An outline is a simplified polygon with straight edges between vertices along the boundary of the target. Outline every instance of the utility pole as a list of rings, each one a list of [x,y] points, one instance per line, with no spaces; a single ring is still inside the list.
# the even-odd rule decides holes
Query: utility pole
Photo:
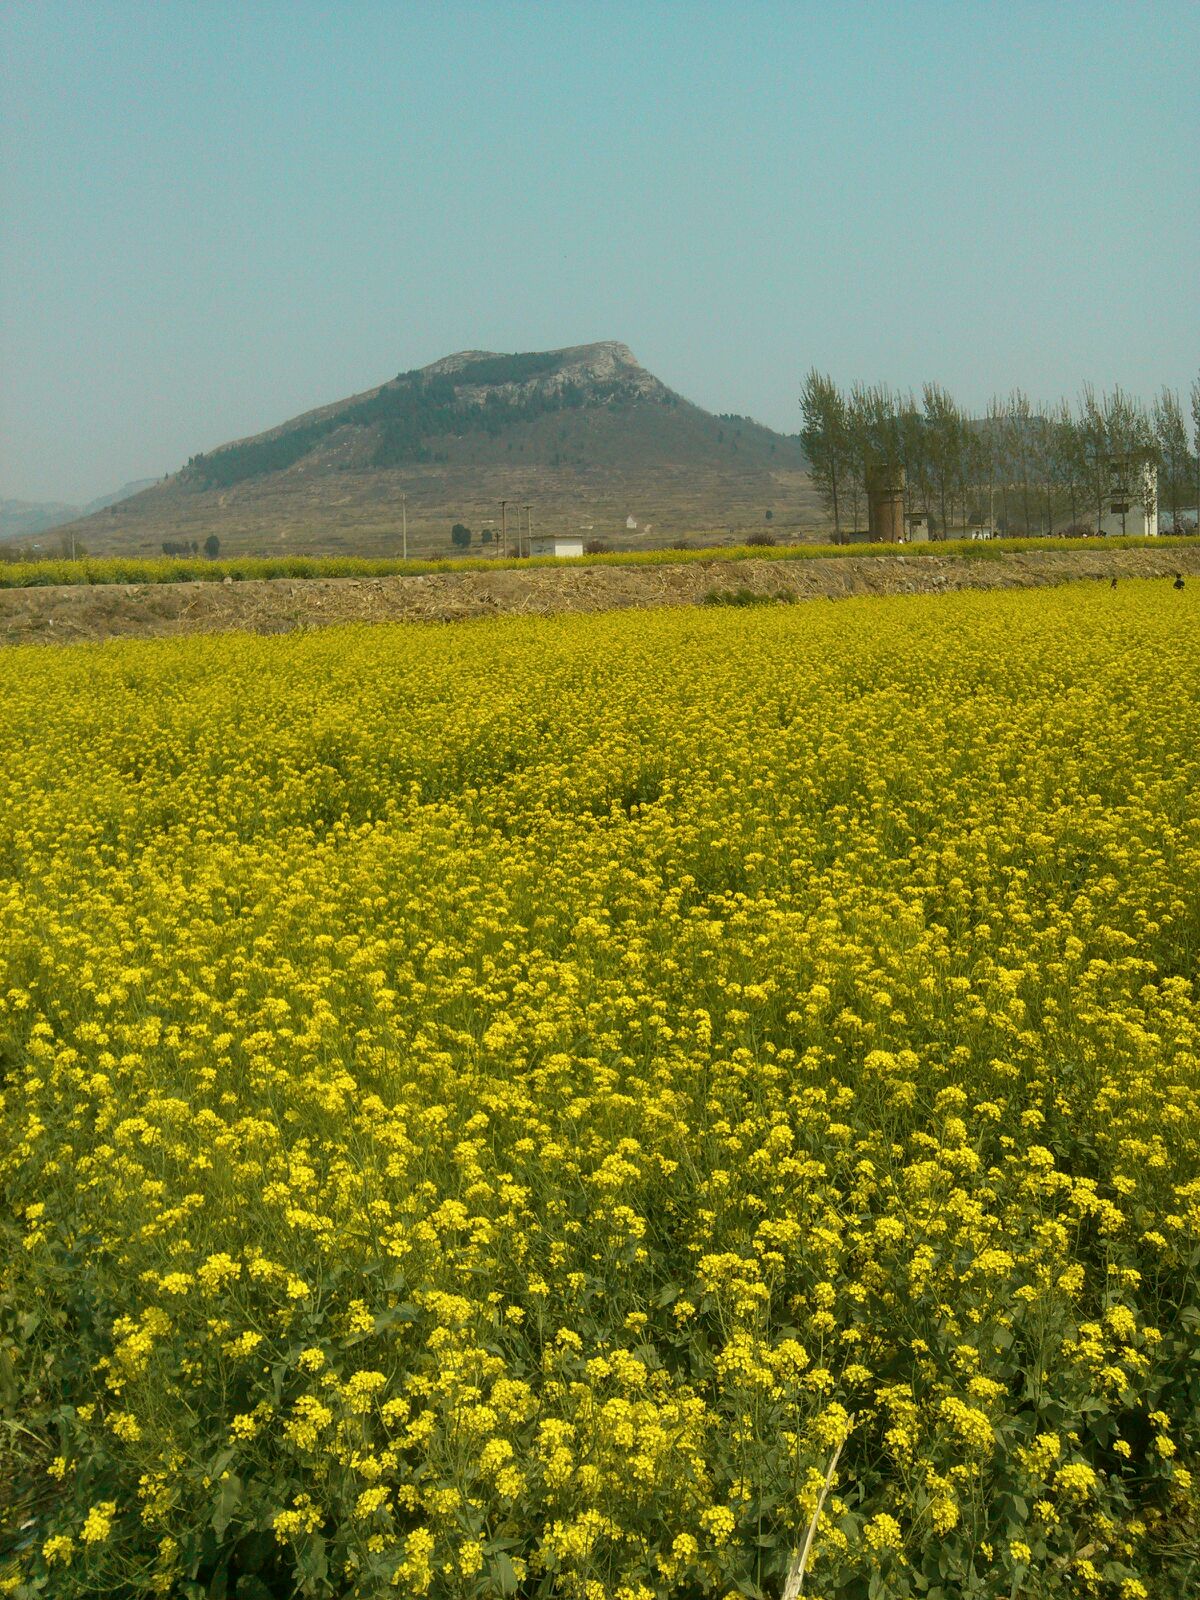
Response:
[[[502,531],[501,546],[502,557],[507,557],[507,539],[506,514],[507,500],[501,499],[500,503],[501,509],[501,527]]]
[[[526,523],[526,555],[532,558],[531,510],[531,504],[525,503]]]
[[[407,497],[405,492],[402,496],[403,538],[403,557],[406,561],[408,557],[407,538],[407,516],[406,503]]]

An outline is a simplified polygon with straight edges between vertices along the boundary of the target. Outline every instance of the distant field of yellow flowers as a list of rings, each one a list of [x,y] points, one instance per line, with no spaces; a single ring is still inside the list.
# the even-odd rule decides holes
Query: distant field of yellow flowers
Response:
[[[0,679],[0,1593],[32,1596],[347,1597],[777,1600],[789,1578],[805,1600],[1174,1599],[1200,1584],[1200,594],[1166,581],[742,611],[722,608],[5,652]]]
[[[982,541],[953,539],[898,546],[894,543],[822,543],[719,545],[597,552],[581,557],[529,557],[371,558],[348,556],[237,556],[221,559],[120,556],[0,561],[0,589],[73,585],[151,584],[352,577],[416,576],[450,572],[484,573],[510,569],[577,569],[583,566],[614,567],[659,567],[699,563],[774,560],[784,563],[825,558],[955,556],[994,561],[1013,554],[1143,549],[1157,552],[1192,549],[1200,545],[1200,535],[1169,537],[1113,536],[1096,540],[1062,537],[1017,537]]]

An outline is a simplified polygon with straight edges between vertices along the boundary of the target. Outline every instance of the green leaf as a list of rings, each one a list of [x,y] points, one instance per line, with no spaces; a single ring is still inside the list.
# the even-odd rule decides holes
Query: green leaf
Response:
[[[325,1585],[328,1574],[328,1563],[325,1538],[319,1533],[302,1535],[295,1543],[297,1568],[303,1581],[303,1593],[317,1594]]]
[[[488,1565],[489,1573],[493,1583],[502,1595],[512,1595],[516,1593],[518,1581],[510,1557],[502,1551],[497,1551],[491,1558]]]
[[[218,1541],[223,1540],[226,1531],[242,1498],[243,1488],[242,1480],[235,1473],[228,1473],[221,1482],[211,1521],[214,1533]]]
[[[403,1302],[394,1307],[387,1308],[375,1316],[374,1323],[374,1332],[378,1333],[397,1323],[411,1323],[416,1321],[418,1316],[418,1308],[410,1302]]]
[[[239,1578],[236,1588],[236,1600],[273,1600],[272,1593],[263,1580],[252,1574],[247,1574]]]

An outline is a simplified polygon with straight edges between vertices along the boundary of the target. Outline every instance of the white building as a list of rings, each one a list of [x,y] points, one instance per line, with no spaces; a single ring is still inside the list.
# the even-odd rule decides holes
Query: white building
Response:
[[[549,536],[541,535],[531,538],[531,556],[549,556],[563,558],[581,557],[584,553],[584,542],[582,537],[568,536]]]
[[[1136,537],[1155,537],[1159,532],[1156,464],[1148,461],[1137,462],[1115,459],[1110,465],[1111,483],[1108,509],[1100,521],[1100,530],[1105,536],[1124,535]]]

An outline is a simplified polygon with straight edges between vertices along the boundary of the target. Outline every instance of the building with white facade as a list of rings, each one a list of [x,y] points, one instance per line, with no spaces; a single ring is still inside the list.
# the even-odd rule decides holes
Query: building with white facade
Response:
[[[1159,533],[1157,479],[1157,467],[1152,461],[1115,457],[1110,464],[1110,492],[1107,510],[1100,521],[1100,532],[1106,536],[1156,537]]]
[[[531,556],[550,556],[563,558],[580,557],[584,554],[584,542],[582,537],[568,536],[551,536],[537,535],[531,539]]]

